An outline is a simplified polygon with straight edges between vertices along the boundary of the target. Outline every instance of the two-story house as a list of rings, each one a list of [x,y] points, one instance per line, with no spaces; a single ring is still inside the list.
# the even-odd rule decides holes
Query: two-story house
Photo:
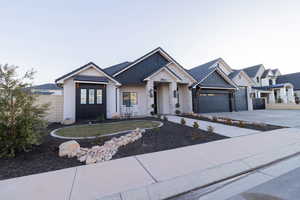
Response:
[[[268,103],[272,104],[273,103],[295,103],[294,90],[293,91],[294,88],[292,84],[287,82],[283,82],[279,83],[277,81],[278,78],[281,74],[279,70],[277,69],[266,69],[263,64],[258,64],[260,65],[257,65],[242,69],[248,74],[249,78],[250,76],[255,83],[256,84],[252,87],[253,91],[253,98],[265,98],[267,102]]]

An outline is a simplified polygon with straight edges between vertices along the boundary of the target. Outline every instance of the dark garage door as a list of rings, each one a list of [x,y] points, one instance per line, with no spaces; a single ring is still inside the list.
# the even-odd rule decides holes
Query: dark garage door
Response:
[[[245,87],[240,87],[235,93],[235,100],[236,110],[239,111],[248,110],[247,95],[247,88]]]
[[[98,84],[89,84],[77,83],[76,86],[76,120],[91,119],[95,119],[102,116],[102,117],[106,118],[106,85]]]
[[[197,95],[196,101],[197,101],[196,107],[197,112],[201,113],[220,112],[230,112],[230,101],[229,94],[227,93],[210,93],[209,91],[198,94]]]

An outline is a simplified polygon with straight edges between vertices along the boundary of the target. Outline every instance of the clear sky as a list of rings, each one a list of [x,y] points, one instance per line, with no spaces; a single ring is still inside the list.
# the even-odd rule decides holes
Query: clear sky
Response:
[[[20,66],[22,72],[30,68],[37,69],[36,83],[54,82],[55,79],[64,74],[91,61],[103,68],[124,61],[131,61],[159,46],[163,47],[171,56],[188,69],[216,58],[221,57],[233,68],[237,69],[263,63],[266,67],[279,68],[282,73],[300,72],[298,61],[300,54],[300,0],[293,0],[223,0],[184,0],[112,0],[108,1],[94,0],[73,0],[67,1],[59,0],[37,1],[6,1],[2,0],[0,8],[0,64],[8,63]]]

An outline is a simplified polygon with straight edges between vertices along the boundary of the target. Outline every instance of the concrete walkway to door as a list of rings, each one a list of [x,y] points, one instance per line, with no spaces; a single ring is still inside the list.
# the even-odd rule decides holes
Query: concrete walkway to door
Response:
[[[236,137],[260,133],[261,131],[243,128],[236,127],[222,124],[218,123],[211,122],[200,120],[183,117],[168,115],[168,120],[175,123],[180,123],[181,119],[184,118],[187,126],[193,127],[193,123],[196,121],[199,125],[199,127],[200,129],[207,130],[207,126],[211,126],[214,128],[214,132],[218,134],[223,135],[229,137]]]

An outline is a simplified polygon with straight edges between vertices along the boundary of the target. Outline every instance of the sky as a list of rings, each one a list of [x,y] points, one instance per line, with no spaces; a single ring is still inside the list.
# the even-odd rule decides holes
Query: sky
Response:
[[[283,74],[300,71],[300,66],[297,61],[300,54],[300,0],[294,0],[206,0],[150,0],[112,0],[108,1],[94,0],[78,0],[66,1],[62,0],[34,1],[8,1],[0,0],[1,5],[0,10],[0,64],[7,64],[19,66],[19,73],[23,74],[27,70],[33,68],[37,71],[35,78],[35,84],[52,82],[60,76],[91,61],[103,68],[125,61],[132,61],[152,50],[159,46],[166,51],[185,68],[189,69],[217,58],[222,57],[234,70],[262,63],[267,68],[279,68]]]

